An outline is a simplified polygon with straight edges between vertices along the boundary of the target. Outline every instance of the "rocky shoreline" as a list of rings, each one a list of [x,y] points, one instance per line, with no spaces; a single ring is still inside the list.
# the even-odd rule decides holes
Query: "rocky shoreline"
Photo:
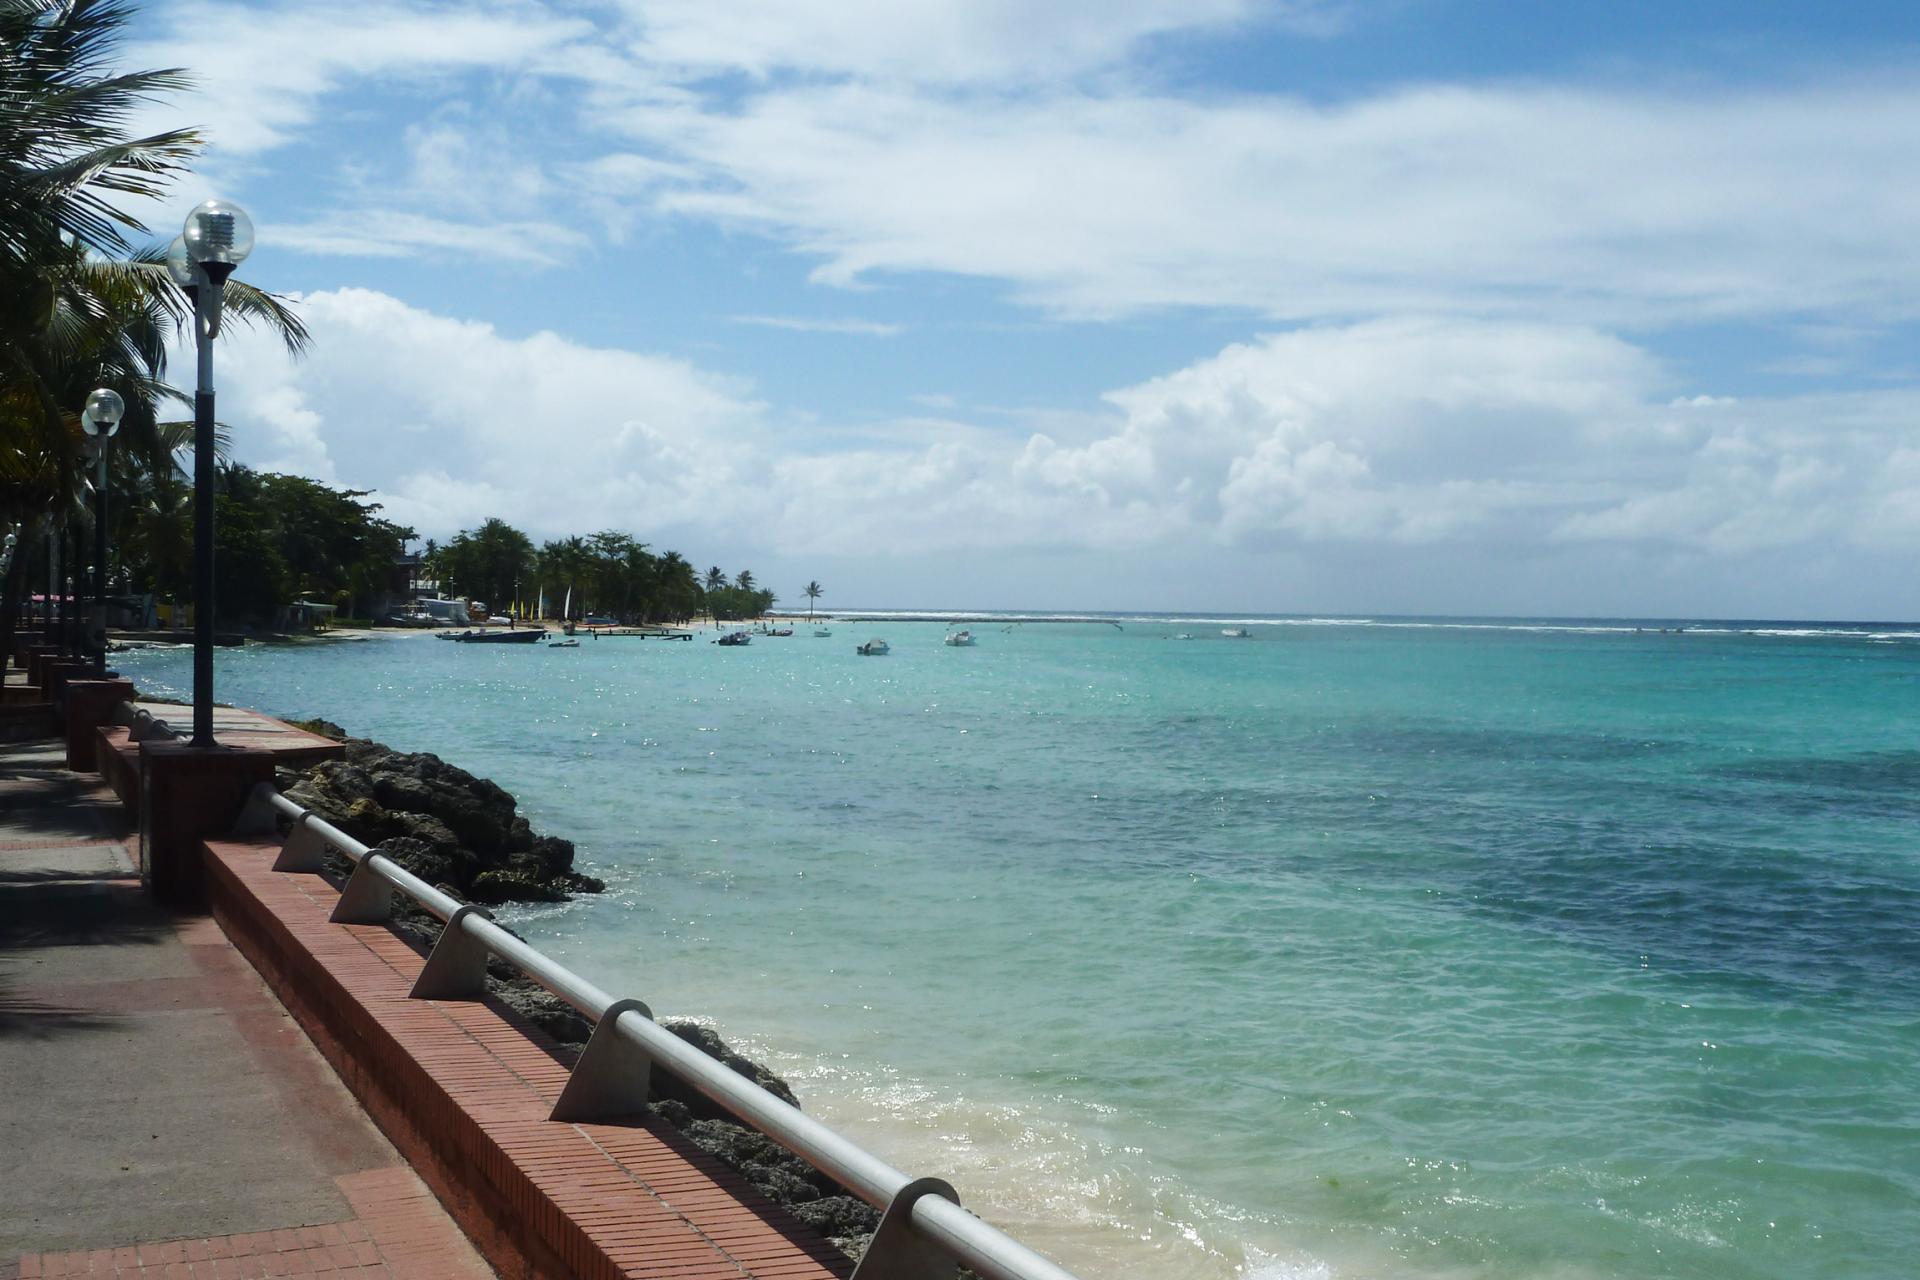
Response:
[[[300,769],[282,769],[278,780],[283,794],[364,843],[376,846],[416,875],[464,902],[492,905],[515,902],[557,902],[604,889],[602,881],[574,870],[574,846],[567,840],[535,833],[508,792],[428,753],[402,753],[370,740],[351,737],[338,724],[311,719],[297,726],[345,743],[347,757]],[[851,1258],[859,1259],[879,1222],[877,1211],[795,1156],[667,1074],[655,1072],[649,1096],[650,1110],[697,1145],[744,1175],[758,1190],[815,1228]],[[592,1026],[572,1008],[497,959],[489,962],[488,992],[575,1054],[585,1046]],[[734,1051],[711,1029],[694,1022],[669,1020],[660,1025],[792,1106],[800,1106],[789,1086],[771,1071]],[[396,903],[394,927],[424,949],[437,940],[441,922],[403,900]],[[329,855],[329,873],[343,882],[351,866],[344,857]]]

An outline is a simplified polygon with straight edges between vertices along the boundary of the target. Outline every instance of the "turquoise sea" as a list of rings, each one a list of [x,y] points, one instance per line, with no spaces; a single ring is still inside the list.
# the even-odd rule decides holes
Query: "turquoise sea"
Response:
[[[943,647],[939,623],[836,624],[832,638],[756,639],[750,647],[603,639],[568,650],[457,646],[418,636],[219,653],[218,697],[288,716],[322,715],[400,748],[432,750],[509,788],[540,829],[573,838],[608,894],[510,914],[513,925],[614,991],[705,1019],[791,1077],[805,1104],[912,1172],[948,1175],[981,1213],[1095,1277],[1666,1277],[1903,1279],[1920,1255],[1920,627],[1696,623],[1680,634],[1628,622],[1113,617],[1120,624],[975,623],[976,648]],[[149,692],[187,693],[188,653],[156,649],[119,662]],[[857,640],[887,637],[890,657],[857,657]]]

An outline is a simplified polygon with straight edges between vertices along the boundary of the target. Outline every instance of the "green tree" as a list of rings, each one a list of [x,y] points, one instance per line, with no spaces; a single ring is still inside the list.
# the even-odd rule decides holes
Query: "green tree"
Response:
[[[527,535],[497,517],[487,519],[479,528],[459,532],[436,551],[433,568],[445,595],[485,601],[491,610],[501,607],[512,598],[517,585],[535,581],[536,558],[533,545]]]
[[[809,581],[802,593],[809,599],[809,620],[814,616],[814,604],[823,593],[823,589],[817,581]]]
[[[196,134],[182,129],[133,139],[124,127],[137,109],[187,84],[180,70],[112,73],[113,53],[131,10],[114,0],[0,0],[0,522],[18,534],[21,544],[0,585],[0,644],[11,634],[26,565],[49,511],[60,517],[79,509],[83,486],[77,412],[87,392],[100,385],[119,391],[127,405],[113,465],[166,474],[177,465],[160,429],[159,410],[177,394],[164,383],[167,340],[189,310],[164,270],[159,249],[132,251],[127,237],[146,230],[118,201],[159,197],[199,146]],[[227,290],[227,310],[242,319],[266,319],[297,350],[306,340],[298,321],[278,301],[235,281]]]

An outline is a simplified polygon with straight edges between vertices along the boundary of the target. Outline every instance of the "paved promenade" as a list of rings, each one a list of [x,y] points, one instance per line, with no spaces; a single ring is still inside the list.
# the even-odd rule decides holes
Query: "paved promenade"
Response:
[[[253,971],[208,917],[172,917],[149,904],[133,874],[119,805],[95,777],[66,772],[56,743],[0,744],[0,1148],[7,1166],[0,1188],[0,1280],[46,1275],[234,1277],[318,1273],[343,1276],[482,1277],[492,1274]]]

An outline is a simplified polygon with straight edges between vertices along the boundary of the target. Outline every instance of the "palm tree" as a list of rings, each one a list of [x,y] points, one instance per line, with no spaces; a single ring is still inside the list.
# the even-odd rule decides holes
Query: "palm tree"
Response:
[[[114,199],[160,197],[200,144],[189,129],[127,139],[123,126],[149,100],[187,85],[180,70],[105,74],[130,10],[114,0],[0,0],[0,524],[17,527],[23,544],[49,511],[71,511],[82,492],[78,409],[87,392],[100,385],[118,390],[127,406],[113,464],[160,476],[178,465],[158,417],[161,405],[184,398],[164,383],[168,334],[186,320],[191,308],[165,272],[163,250],[130,251],[126,235],[146,229]],[[306,332],[279,301],[237,282],[226,289],[227,310],[238,316],[265,320],[296,353],[306,342]],[[10,639],[28,548],[22,545],[0,586],[0,645]]]
[[[748,570],[742,570],[736,579],[734,584],[741,592],[752,592],[754,584],[753,574]]]
[[[809,599],[809,619],[813,619],[814,611],[814,602],[823,594],[823,590],[817,581],[810,581],[803,590],[803,594]]]
[[[701,590],[696,573],[691,564],[676,551],[667,551],[660,558],[658,573],[664,617],[669,620],[690,619],[697,608]]]

